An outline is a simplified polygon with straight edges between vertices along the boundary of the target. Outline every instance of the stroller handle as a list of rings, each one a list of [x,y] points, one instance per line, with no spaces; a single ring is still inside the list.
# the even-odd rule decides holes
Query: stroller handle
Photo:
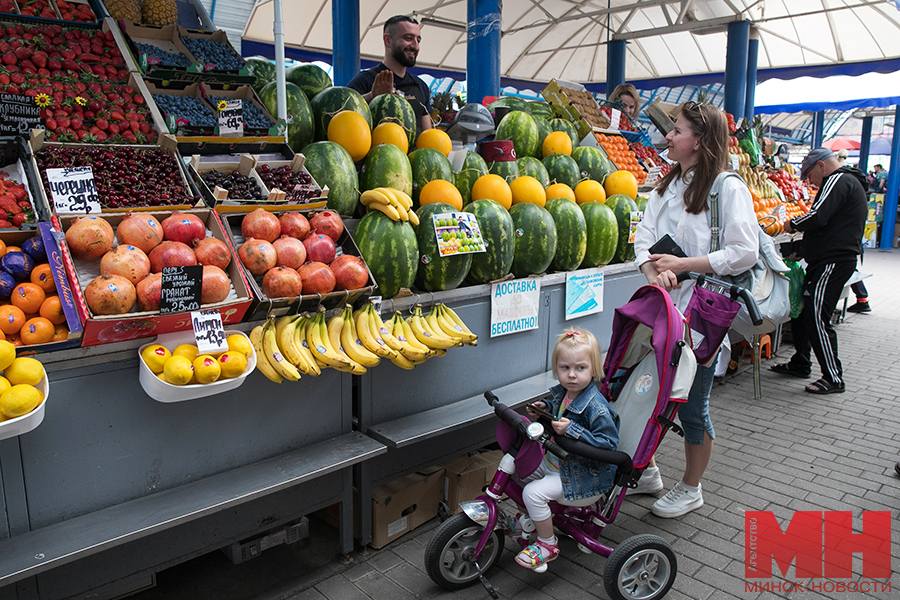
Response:
[[[748,311],[752,323],[756,326],[762,325],[763,319],[760,313],[757,305],[750,291],[742,287],[701,274],[688,271],[677,274],[677,281],[681,283],[689,279],[695,279],[698,285],[703,285],[706,281],[729,290],[729,295],[733,301],[739,298],[743,301]]]

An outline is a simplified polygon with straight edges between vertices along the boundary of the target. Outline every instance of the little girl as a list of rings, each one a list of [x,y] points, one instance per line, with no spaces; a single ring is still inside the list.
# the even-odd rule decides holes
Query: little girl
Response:
[[[618,443],[619,418],[595,385],[603,376],[599,343],[591,332],[568,329],[558,338],[552,356],[553,372],[560,384],[550,389],[554,397],[546,403],[537,401],[534,405],[556,416],[551,426],[557,436],[565,435],[603,449],[615,450]],[[529,515],[534,523],[538,537],[536,542],[528,546],[517,555],[516,560],[522,566],[535,569],[556,558],[559,553],[548,502],[565,500],[567,505],[586,506],[595,503],[602,494],[612,487],[615,471],[615,466],[594,461],[572,454],[562,461],[548,452],[539,468],[524,481],[523,500]],[[537,419],[537,413],[528,406],[527,411],[531,419]]]

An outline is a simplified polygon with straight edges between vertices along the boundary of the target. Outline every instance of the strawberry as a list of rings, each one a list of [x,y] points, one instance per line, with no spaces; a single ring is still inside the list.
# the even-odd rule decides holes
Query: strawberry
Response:
[[[111,135],[115,135],[120,133],[120,126],[114,123],[109,123],[108,128],[108,133]]]
[[[28,221],[28,216],[23,212],[13,216],[12,223],[14,227],[20,227]]]
[[[71,128],[77,131],[83,129],[83,122],[81,119],[77,118],[73,118],[71,121]]]
[[[4,220],[0,221],[0,229],[10,229],[14,228],[13,224],[8,221]]]
[[[58,125],[56,120],[52,118],[47,118],[46,121],[45,126],[47,130],[54,131],[56,130]]]
[[[10,194],[2,194],[0,197],[0,208],[1,208],[11,215],[15,215],[21,212],[21,209],[16,202],[14,197]]]
[[[15,65],[18,60],[14,52],[6,52],[2,57],[2,62],[6,65]]]
[[[5,210],[0,209],[0,221],[8,221],[8,215]]]
[[[29,201],[25,200],[18,200],[17,204],[23,211],[28,210],[32,207]]]
[[[100,118],[102,119],[97,119],[96,124],[97,127],[101,130],[107,130],[110,126],[108,121],[105,119]]]

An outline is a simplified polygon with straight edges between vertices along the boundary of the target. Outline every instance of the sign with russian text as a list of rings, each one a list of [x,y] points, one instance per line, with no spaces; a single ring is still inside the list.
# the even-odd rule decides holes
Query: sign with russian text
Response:
[[[565,321],[601,312],[603,308],[603,273],[601,267],[567,272],[566,284]]]
[[[37,104],[34,97],[22,95],[6,94],[0,94],[0,135],[27,135],[33,129],[44,129],[45,121],[40,114],[41,109]]]
[[[491,338],[538,328],[538,320],[540,304],[540,280],[536,278],[527,278],[492,284],[491,295]]]
[[[191,314],[191,319],[199,354],[212,354],[227,351],[228,347],[220,312],[217,310],[208,310],[204,311],[193,311]]]
[[[218,134],[221,136],[234,136],[239,137],[243,135],[243,131],[242,100],[238,99],[234,100],[230,99],[220,101],[218,107]]]
[[[199,265],[189,266],[165,267],[162,270],[160,297],[160,314],[195,311],[199,309],[201,304],[203,266]]]
[[[49,185],[56,212],[61,214],[70,213],[101,213],[101,208],[93,177],[92,168],[88,166],[78,167],[56,168],[46,170]]]

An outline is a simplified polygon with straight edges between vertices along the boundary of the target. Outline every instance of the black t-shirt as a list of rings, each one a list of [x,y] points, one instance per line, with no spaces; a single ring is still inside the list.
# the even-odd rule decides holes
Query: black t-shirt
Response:
[[[431,113],[430,94],[428,86],[419,78],[413,75],[408,70],[402,80],[394,74],[394,88],[410,103],[416,116],[417,134],[420,129],[421,117]],[[387,68],[382,62],[372,68],[360,71],[347,85],[363,95],[371,91],[376,75]]]

